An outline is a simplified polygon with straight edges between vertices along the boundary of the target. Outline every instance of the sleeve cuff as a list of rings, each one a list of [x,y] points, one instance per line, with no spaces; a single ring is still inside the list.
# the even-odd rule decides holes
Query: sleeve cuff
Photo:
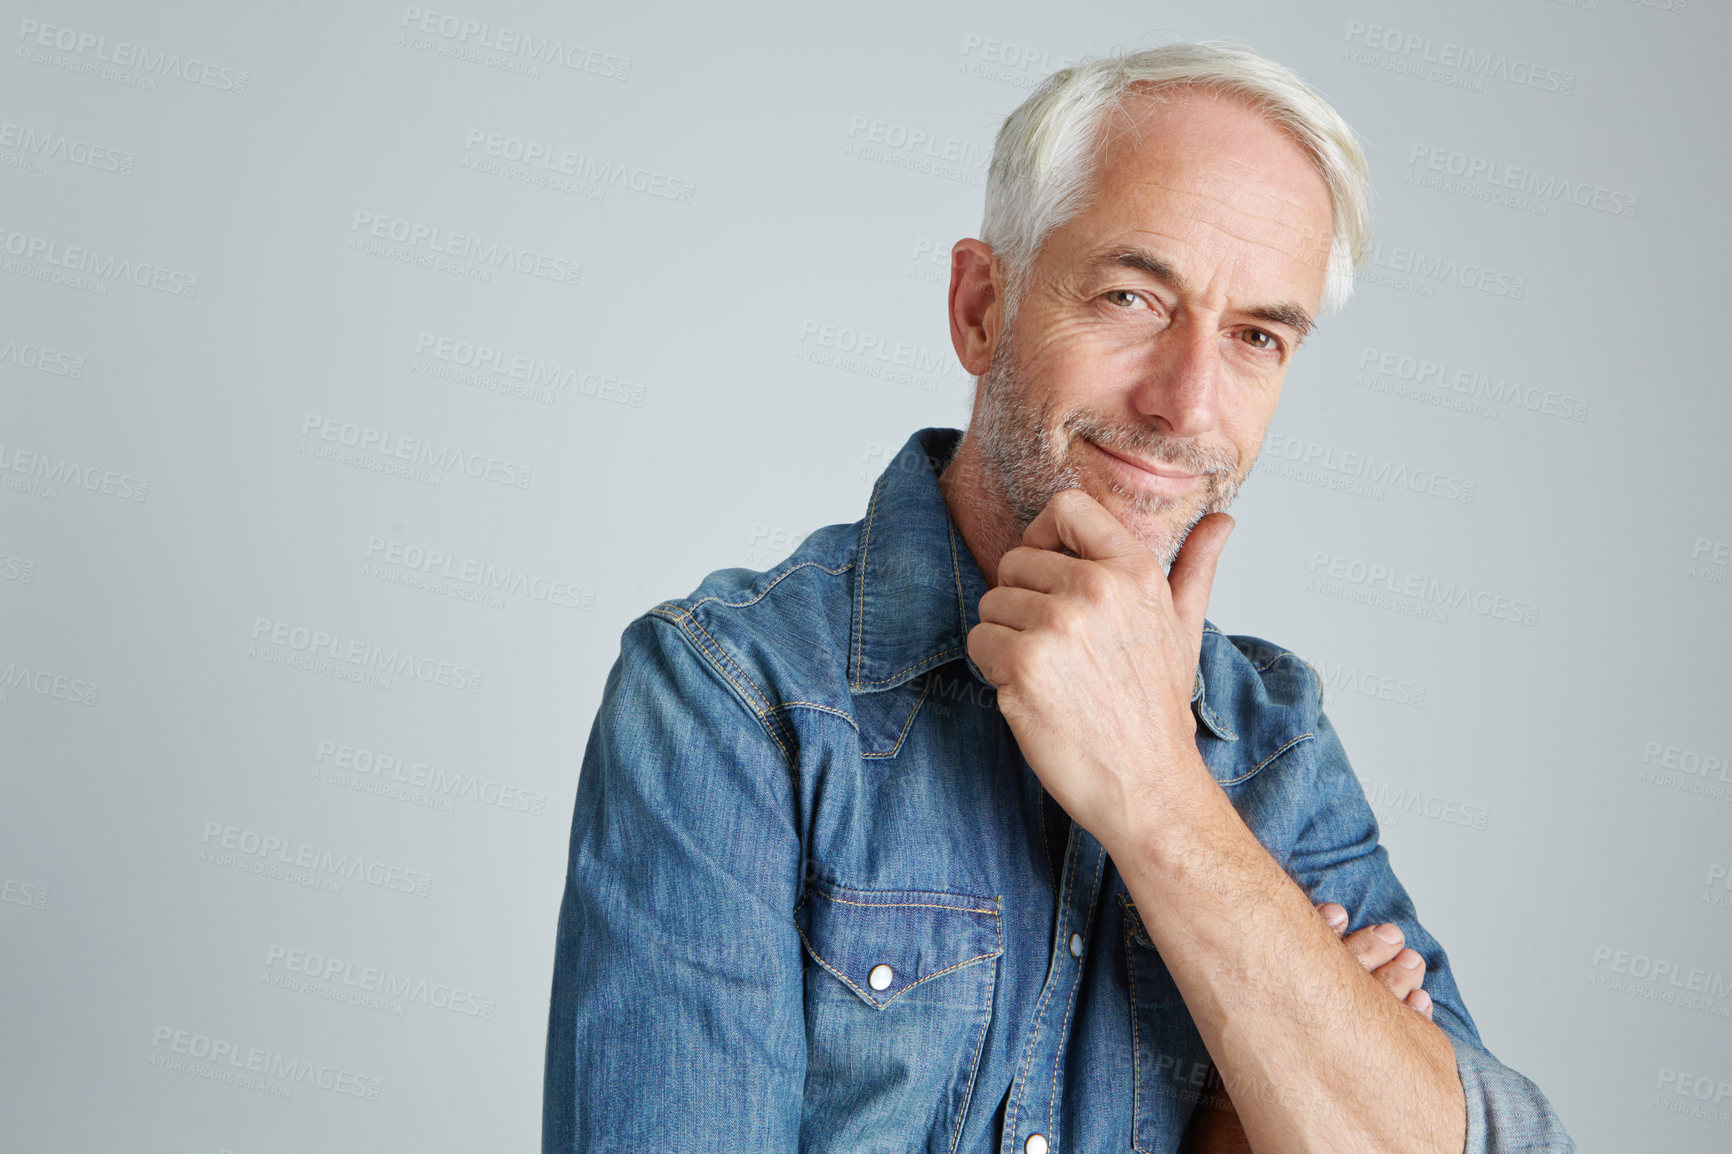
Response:
[[[1458,1072],[1466,1101],[1466,1140],[1463,1154],[1501,1154],[1508,1151],[1545,1151],[1557,1154],[1575,1154],[1576,1146],[1537,1084],[1502,1063],[1488,1051],[1470,1040],[1464,1040],[1446,1028],[1445,1032],[1455,1052]]]

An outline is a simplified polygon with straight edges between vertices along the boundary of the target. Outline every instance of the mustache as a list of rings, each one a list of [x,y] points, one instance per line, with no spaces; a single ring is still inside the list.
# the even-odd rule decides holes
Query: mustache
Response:
[[[1230,460],[1224,452],[1211,452],[1192,442],[1139,430],[1127,431],[1084,414],[1077,414],[1065,423],[1072,438],[1085,438],[1102,447],[1139,459],[1161,463],[1192,473],[1230,476],[1235,473],[1238,463],[1236,452]]]

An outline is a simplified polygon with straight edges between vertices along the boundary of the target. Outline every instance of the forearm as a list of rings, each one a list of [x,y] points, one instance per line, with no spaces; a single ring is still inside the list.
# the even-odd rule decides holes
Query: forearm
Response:
[[[1202,1096],[1197,1103],[1180,1144],[1178,1154],[1255,1154],[1246,1135],[1228,1094],[1223,1091]]]
[[[1107,847],[1223,1078],[1253,1148],[1261,1154],[1296,1151],[1461,1151],[1465,1138],[1464,1099],[1452,1047],[1441,1030],[1390,996],[1323,925],[1306,896],[1256,839],[1200,761],[1183,765],[1163,784],[1160,797],[1129,816],[1125,830]]]

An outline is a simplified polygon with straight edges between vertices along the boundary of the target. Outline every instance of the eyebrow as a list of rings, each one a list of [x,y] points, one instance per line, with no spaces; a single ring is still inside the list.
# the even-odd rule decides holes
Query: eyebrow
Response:
[[[1133,246],[1119,246],[1096,255],[1085,264],[1085,272],[1091,275],[1105,268],[1120,267],[1140,272],[1182,293],[1189,292],[1189,285],[1171,264],[1147,250]],[[1313,318],[1305,309],[1293,302],[1277,302],[1252,306],[1238,310],[1248,316],[1292,328],[1302,341],[1314,326]]]

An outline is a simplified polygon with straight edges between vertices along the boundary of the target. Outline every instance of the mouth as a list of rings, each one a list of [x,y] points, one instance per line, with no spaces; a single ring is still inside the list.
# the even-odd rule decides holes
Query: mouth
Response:
[[[1162,493],[1173,494],[1184,492],[1197,481],[1200,475],[1163,463],[1146,463],[1109,450],[1084,437],[1085,442],[1103,456],[1114,471],[1139,488]]]

